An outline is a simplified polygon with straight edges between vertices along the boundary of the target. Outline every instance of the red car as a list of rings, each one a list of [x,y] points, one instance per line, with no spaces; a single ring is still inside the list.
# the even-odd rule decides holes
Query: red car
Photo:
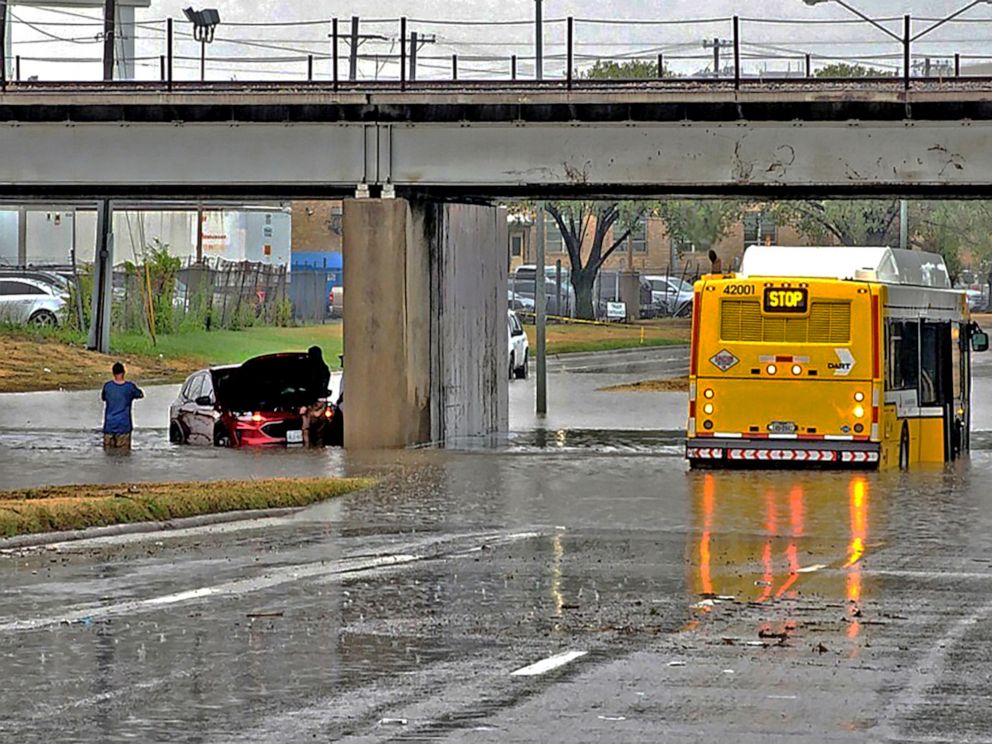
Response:
[[[170,442],[220,446],[292,445],[303,443],[301,408],[319,399],[325,400],[325,444],[340,444],[338,433],[344,429],[340,411],[336,405],[326,400],[329,391],[316,389],[321,376],[307,353],[281,353],[255,357],[239,365],[215,367],[199,371],[188,377],[170,408]]]

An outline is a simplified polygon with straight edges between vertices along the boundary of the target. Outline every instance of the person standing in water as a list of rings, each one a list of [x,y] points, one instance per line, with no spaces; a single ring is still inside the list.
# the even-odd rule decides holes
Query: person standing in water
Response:
[[[145,397],[143,392],[136,384],[125,380],[125,366],[120,362],[115,362],[112,368],[113,380],[106,382],[101,393],[101,398],[105,405],[103,432],[103,449],[127,452],[131,450],[131,435],[133,427],[132,416],[132,401]]]

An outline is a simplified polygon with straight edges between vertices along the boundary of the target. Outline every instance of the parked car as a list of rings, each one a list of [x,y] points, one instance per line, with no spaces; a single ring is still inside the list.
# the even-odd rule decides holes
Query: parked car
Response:
[[[536,306],[535,302],[536,284],[534,278],[526,279],[511,278],[508,288],[508,301],[511,309],[533,312]],[[546,280],[545,285],[545,310],[549,315],[558,316],[570,316],[574,307],[574,291],[570,285],[561,285],[561,301],[559,306],[556,281]]]
[[[651,285],[652,303],[663,313],[674,316],[679,315],[687,315],[691,310],[694,294],[692,284],[676,276],[654,275],[649,275],[644,277]]]
[[[0,268],[0,279],[27,279],[43,283],[54,288],[59,296],[68,297],[72,280],[64,275],[56,272],[38,269]]]
[[[328,443],[340,445],[341,422],[333,419],[343,415],[337,405],[329,400],[329,390],[314,390],[317,374],[307,353],[281,353],[254,357],[239,365],[220,366],[198,371],[188,377],[170,408],[170,442],[219,446],[293,445],[303,443],[301,407],[319,399],[328,401],[325,414],[330,421]]]
[[[332,318],[338,318],[343,317],[343,294],[344,290],[342,286],[333,286],[328,294],[328,312]]]
[[[518,316],[511,310],[507,310],[509,374],[510,379],[526,379],[528,374],[529,350],[529,342]]]
[[[965,289],[969,309],[973,311],[986,306],[984,293],[980,290],[971,288]]]
[[[531,313],[535,313],[534,297],[516,293],[512,290],[508,290],[508,309],[516,311],[521,311]]]
[[[57,326],[66,301],[55,286],[33,279],[17,277],[0,277],[0,322],[46,326]]]

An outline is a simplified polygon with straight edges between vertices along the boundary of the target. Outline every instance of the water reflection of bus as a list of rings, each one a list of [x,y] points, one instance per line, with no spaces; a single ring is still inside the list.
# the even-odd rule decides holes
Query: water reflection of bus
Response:
[[[970,413],[970,351],[987,349],[988,337],[971,322],[964,293],[952,289],[942,257],[935,254],[882,248],[753,246],[746,252],[740,274],[706,276],[697,283],[693,317],[687,456],[693,465],[800,463],[878,467],[953,460],[968,450]]]
[[[848,622],[857,623],[861,601],[870,593],[863,583],[862,566],[873,530],[877,533],[880,508],[872,503],[872,481],[862,473],[840,478],[835,474],[807,476],[801,482],[782,475],[758,478],[742,474],[708,472],[691,475],[693,534],[687,549],[688,583],[693,597],[731,597],[740,602],[762,602],[806,596],[829,602],[846,602]]]

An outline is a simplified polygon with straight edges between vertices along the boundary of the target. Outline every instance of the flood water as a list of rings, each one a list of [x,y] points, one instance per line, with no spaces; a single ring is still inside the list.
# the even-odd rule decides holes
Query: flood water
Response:
[[[689,472],[682,458],[676,423],[652,429],[635,425],[634,412],[677,410],[679,396],[637,394],[611,404],[617,427],[519,428],[503,441],[464,448],[364,454],[290,451],[256,453],[171,447],[150,419],[130,458],[102,459],[85,415],[55,438],[10,429],[7,410],[0,446],[21,463],[51,461],[51,474],[75,480],[148,478],[324,472],[377,475],[379,486],[280,519],[89,541],[0,553],[4,600],[0,615],[0,741],[227,741],[696,741],[733,735],[739,741],[986,741],[992,726],[990,662],[992,658],[992,453],[985,425],[970,460],[904,474],[818,471]],[[978,374],[976,423],[987,421],[992,403],[983,366]],[[567,393],[600,405],[592,382],[557,380]],[[532,395],[528,385],[513,386],[511,395]],[[10,484],[18,479],[5,463],[2,477]]]

